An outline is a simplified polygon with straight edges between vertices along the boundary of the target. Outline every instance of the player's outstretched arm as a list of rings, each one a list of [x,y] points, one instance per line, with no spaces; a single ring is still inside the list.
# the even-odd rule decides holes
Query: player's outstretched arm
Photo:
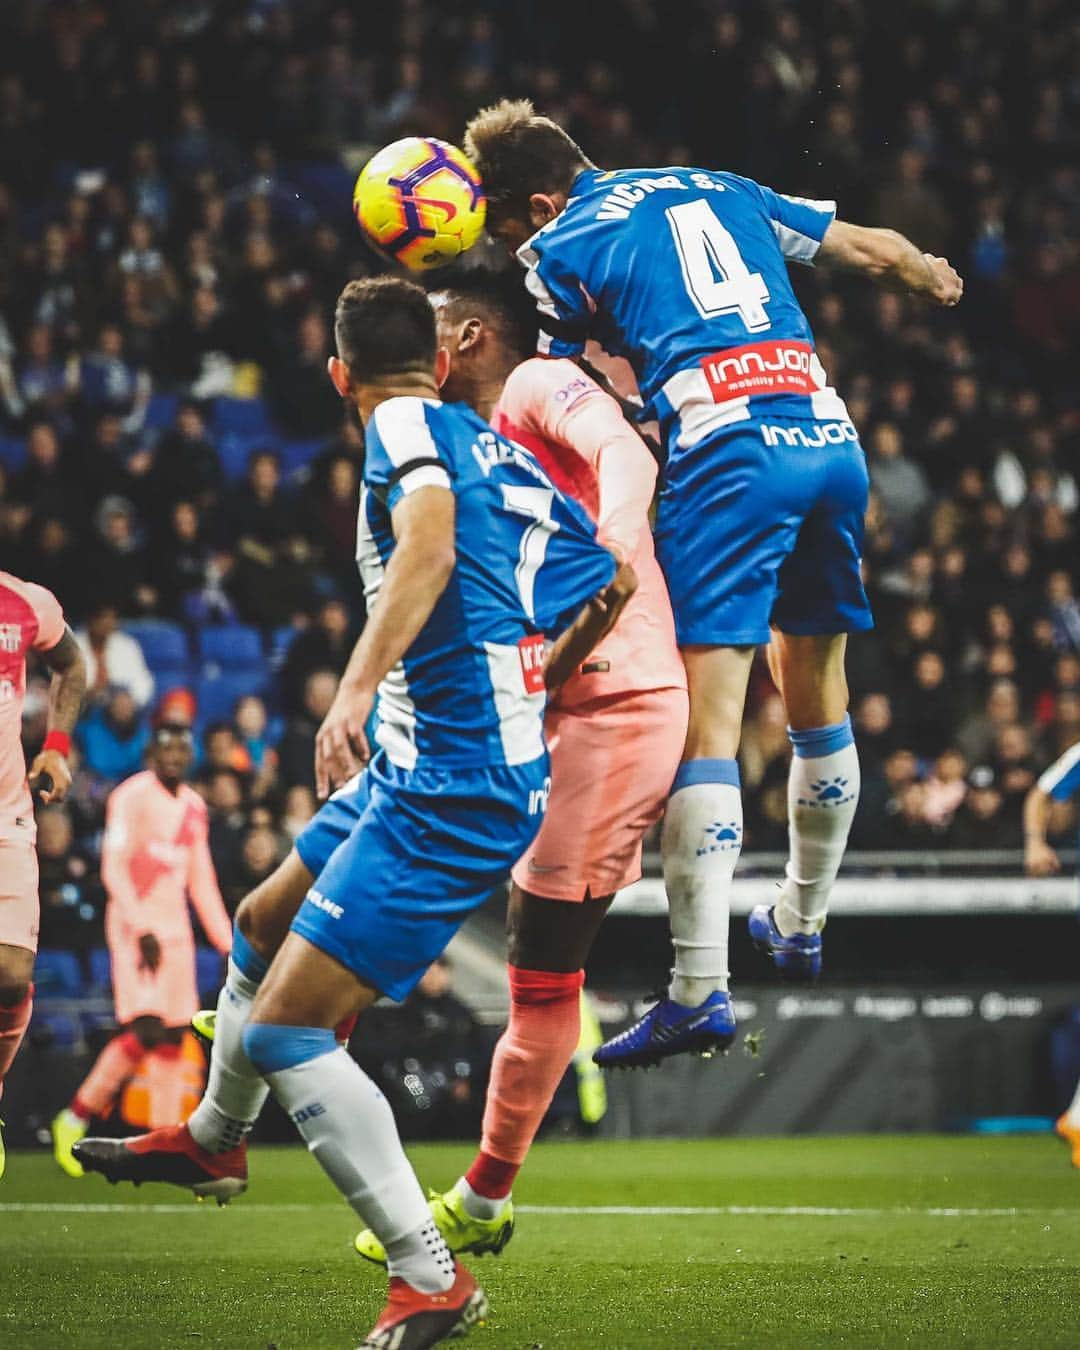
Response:
[[[434,485],[422,487],[401,498],[390,516],[396,544],[380,587],[378,597],[346,669],[333,704],[316,737],[316,784],[319,797],[326,797],[332,788],[353,776],[371,756],[364,730],[380,682],[406,653],[431,614],[448,583],[455,565],[455,499],[451,489]]]
[[[1057,854],[1047,841],[1046,835],[1051,798],[1049,794],[1036,784],[1030,790],[1025,800],[1023,813],[1025,870],[1030,876],[1049,876],[1059,872],[1061,865]]]
[[[889,229],[858,226],[835,219],[828,227],[817,255],[818,260],[864,274],[883,286],[920,295],[937,304],[950,307],[959,303],[963,293],[963,280],[946,259],[921,252],[914,244],[899,232]]]
[[[66,743],[74,730],[84,698],[87,682],[85,657],[70,628],[65,626],[64,634],[54,646],[41,653],[54,673],[50,694],[49,733],[57,733]],[[66,755],[59,747],[49,745],[48,738],[45,747],[32,763],[29,774],[31,782],[46,774],[53,784],[41,792],[41,802],[63,801],[69,790],[72,778]]]
[[[585,605],[574,620],[553,645],[548,654],[544,668],[545,685],[552,695],[558,690],[611,630],[638,586],[637,576],[630,563],[624,562],[619,565],[611,582]]]

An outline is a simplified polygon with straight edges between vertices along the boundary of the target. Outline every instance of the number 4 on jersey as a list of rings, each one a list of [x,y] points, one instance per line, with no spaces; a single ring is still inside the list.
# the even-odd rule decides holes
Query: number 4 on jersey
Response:
[[[699,199],[668,208],[666,213],[679,257],[687,292],[703,318],[737,312],[750,333],[771,327],[764,306],[770,296],[762,274],[749,271],[731,234],[717,216],[707,200]]]

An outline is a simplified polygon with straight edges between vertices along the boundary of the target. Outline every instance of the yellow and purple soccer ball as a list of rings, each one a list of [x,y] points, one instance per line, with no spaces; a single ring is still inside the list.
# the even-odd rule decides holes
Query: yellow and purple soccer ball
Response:
[[[448,264],[472,246],[483,232],[487,203],[479,174],[464,153],[453,145],[434,138],[406,137],[383,148],[362,168],[354,188],[353,211],[362,230],[376,247],[411,270],[422,271]]]

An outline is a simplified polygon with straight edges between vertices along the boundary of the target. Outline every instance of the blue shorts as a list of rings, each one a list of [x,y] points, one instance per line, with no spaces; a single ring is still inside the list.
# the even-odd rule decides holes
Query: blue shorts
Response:
[[[737,424],[684,451],[672,453],[657,511],[656,551],[670,591],[679,645],[754,646],[769,641],[770,625],[795,636],[865,631],[874,625],[861,577],[861,557],[869,482],[864,455],[851,423],[771,417]]]
[[[546,754],[528,765],[449,771],[427,768],[404,771],[379,752],[361,777],[334,795],[296,840],[297,853],[316,879],[290,927],[389,998],[403,999],[444,949],[465,918],[502,884],[537,832],[547,801],[549,766]]]

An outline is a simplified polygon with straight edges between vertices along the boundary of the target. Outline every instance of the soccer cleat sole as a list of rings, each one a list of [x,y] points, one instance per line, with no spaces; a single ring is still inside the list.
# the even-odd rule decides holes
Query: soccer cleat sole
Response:
[[[727,1053],[734,1041],[736,1032],[728,1035],[709,1034],[674,1051],[653,1051],[651,1047],[644,1049],[632,1058],[628,1056],[609,1063],[600,1063],[600,1067],[605,1071],[648,1069],[657,1068],[663,1061],[685,1055],[690,1055],[704,1059],[710,1059]]]
[[[357,1350],[394,1350],[403,1345],[422,1347],[434,1345],[442,1341],[463,1338],[474,1329],[484,1327],[489,1315],[489,1303],[483,1290],[477,1287],[459,1312],[455,1321],[445,1329],[422,1339],[409,1337],[403,1323],[371,1335],[360,1344]]]
[[[112,1184],[126,1181],[138,1186],[146,1182],[155,1182],[175,1185],[190,1190],[198,1200],[214,1199],[220,1207],[247,1189],[247,1179],[236,1177],[203,1179],[187,1174],[195,1165],[182,1154],[136,1154],[124,1146],[123,1140],[92,1139],[79,1141],[73,1148],[73,1153],[86,1172],[98,1172]]]

